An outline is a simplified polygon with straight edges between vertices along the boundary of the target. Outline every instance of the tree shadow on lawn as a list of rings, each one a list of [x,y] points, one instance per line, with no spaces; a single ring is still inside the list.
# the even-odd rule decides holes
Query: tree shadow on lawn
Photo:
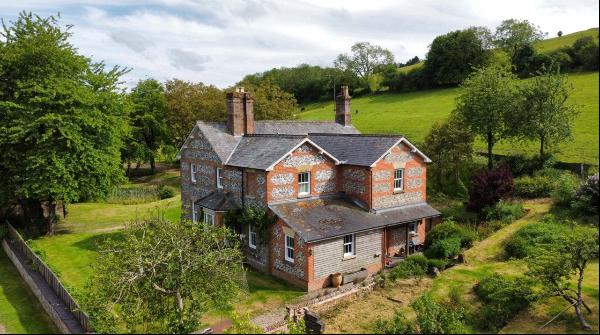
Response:
[[[119,231],[114,232],[101,233],[90,236],[86,238],[80,240],[72,244],[74,246],[81,249],[97,252],[100,248],[100,244],[104,243],[107,239],[116,240],[123,240],[123,233]]]

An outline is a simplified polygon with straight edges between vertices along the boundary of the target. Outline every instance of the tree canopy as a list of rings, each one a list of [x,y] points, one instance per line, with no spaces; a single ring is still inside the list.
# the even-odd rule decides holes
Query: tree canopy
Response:
[[[547,34],[543,32],[540,28],[527,20],[508,19],[501,22],[501,23],[496,29],[494,36],[494,42],[497,47],[504,49],[508,52],[512,59],[514,59],[518,49],[523,46],[534,42],[543,39]]]
[[[4,205],[18,203],[24,208],[27,223],[43,221],[42,203],[47,203],[49,215],[45,226],[40,227],[42,232],[52,233],[56,222],[55,208],[58,201],[70,202],[103,197],[116,184],[123,179],[120,156],[122,141],[128,130],[125,119],[127,105],[118,84],[125,70],[117,66],[107,71],[103,63],[95,63],[78,53],[69,41],[71,34],[68,27],[62,28],[57,17],[52,16],[44,18],[23,11],[16,20],[3,27],[0,44],[0,131],[0,176],[1,201]]]
[[[369,80],[378,66],[390,64],[394,64],[394,56],[390,51],[377,45],[373,45],[368,42],[356,42],[351,48],[351,54],[340,54],[334,62],[335,66],[340,69],[350,71],[356,73],[362,80],[366,88],[368,88]]]

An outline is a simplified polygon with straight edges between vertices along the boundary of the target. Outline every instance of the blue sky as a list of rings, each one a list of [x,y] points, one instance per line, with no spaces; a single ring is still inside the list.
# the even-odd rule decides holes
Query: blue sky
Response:
[[[320,1],[314,0],[280,1],[259,0],[231,1],[153,0],[146,1],[124,0],[81,1],[71,0],[40,1],[28,0],[0,0],[0,16],[6,21],[14,19],[21,10],[32,11],[40,15],[61,14],[63,24],[74,24],[72,42],[81,52],[97,61],[103,60],[110,65],[116,64],[133,68],[125,79],[130,87],[139,79],[153,77],[162,81],[173,78],[202,82],[224,88],[234,84],[246,74],[259,72],[275,67],[296,65],[302,63],[330,66],[337,54],[348,51],[355,41],[368,41],[390,49],[398,61],[405,61],[414,56],[424,57],[429,44],[435,36],[454,30],[476,25],[493,28],[506,18],[527,19],[538,25],[551,36],[555,36],[558,30],[568,33],[598,26],[598,1],[532,0],[479,1],[475,0],[437,1],[353,1]]]

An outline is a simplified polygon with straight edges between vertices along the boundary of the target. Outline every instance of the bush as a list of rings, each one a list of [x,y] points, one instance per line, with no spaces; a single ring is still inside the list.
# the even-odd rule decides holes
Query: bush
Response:
[[[484,239],[490,236],[495,232],[499,230],[505,226],[506,224],[505,222],[496,220],[492,220],[478,226],[477,228],[477,232],[480,239]]]
[[[472,230],[468,229],[457,224],[453,220],[447,219],[443,223],[436,225],[427,233],[426,238],[424,244],[425,249],[429,248],[435,241],[444,239],[452,237],[458,237],[460,240],[460,246],[463,248],[468,248],[472,246],[473,242],[477,240],[477,233]]]
[[[529,305],[533,298],[533,292],[531,282],[524,278],[514,279],[504,277],[498,274],[493,274],[482,279],[475,287],[475,293],[485,304],[479,315],[479,323],[481,328],[489,331],[496,332],[500,329],[521,310]]]
[[[412,334],[416,333],[416,329],[413,326],[413,322],[408,320],[400,311],[396,310],[392,319],[388,320],[380,319],[376,321],[373,328],[375,334]]]
[[[523,155],[518,155],[508,156],[503,159],[503,163],[507,164],[514,176],[518,176],[533,175],[537,171],[542,169],[551,168],[556,164],[554,158],[549,154],[542,155],[544,156],[536,155],[530,157]]]
[[[460,306],[448,306],[438,303],[427,295],[422,295],[411,304],[417,315],[417,322],[419,326],[420,333],[427,334],[459,334],[466,333],[466,329],[463,323],[465,316],[464,309]]]
[[[553,204],[559,207],[568,207],[574,199],[579,183],[577,177],[569,173],[560,176],[554,189],[551,194],[553,202]]]
[[[447,259],[428,259],[428,269],[430,272],[432,271],[434,267],[441,271],[445,269],[448,266],[449,262]]]
[[[560,243],[560,240],[569,233],[569,227],[563,224],[555,222],[550,216],[549,218],[535,224],[529,225],[521,228],[505,241],[504,248],[508,258],[514,258],[521,259],[535,254],[538,248],[550,248]]]
[[[160,185],[157,190],[159,198],[162,199],[167,199],[175,196],[175,190],[171,187],[164,185]]]
[[[514,194],[519,197],[524,198],[531,198],[550,197],[551,193],[554,189],[555,183],[553,180],[546,176],[524,176],[514,180]]]
[[[430,258],[451,259],[457,257],[461,250],[461,241],[459,237],[450,237],[448,238],[442,239],[434,241],[425,251],[424,253],[426,257]]]
[[[442,214],[442,217],[455,221],[461,224],[473,225],[478,223],[478,218],[476,213],[473,213],[466,210],[464,205],[461,203],[457,204],[455,203],[443,208],[439,210]],[[447,204],[449,200],[445,202]]]
[[[426,257],[421,255],[413,255],[408,257],[397,265],[393,269],[390,273],[389,277],[392,281],[396,281],[398,279],[403,279],[413,277],[417,277],[425,275],[428,268],[428,261]]]
[[[493,220],[497,220],[501,221],[505,223],[509,223],[520,218],[524,215],[525,211],[523,207],[522,203],[511,203],[502,200],[495,205],[484,209],[483,212],[485,219],[489,221]]]
[[[480,213],[483,208],[495,205],[499,200],[508,198],[512,195],[514,187],[513,184],[513,178],[508,165],[503,164],[492,170],[484,169],[480,170],[473,174],[469,191],[469,202],[467,208],[472,211]]]
[[[571,205],[575,209],[583,213],[587,214],[598,215],[598,204],[600,203],[599,188],[599,174],[594,174],[596,175],[589,176],[584,183],[580,186],[575,195]]]

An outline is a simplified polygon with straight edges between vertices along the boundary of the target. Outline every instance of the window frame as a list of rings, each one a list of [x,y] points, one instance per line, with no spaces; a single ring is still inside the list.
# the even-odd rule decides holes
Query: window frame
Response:
[[[216,169],[216,185],[218,189],[223,189],[223,183],[222,168],[218,167]]]
[[[404,168],[394,169],[394,191],[403,191],[404,189]],[[398,172],[402,173],[400,177],[398,177]],[[397,183],[399,182],[399,187],[397,187]]]
[[[196,183],[197,181],[196,175],[197,171],[197,165],[194,163],[190,163],[190,173],[191,181],[192,183]]]
[[[194,223],[198,223],[198,210],[200,209],[198,205],[197,206],[193,200],[192,203],[192,222]]]
[[[214,213],[210,213],[206,208],[203,208],[203,222],[207,225],[213,226],[215,225],[214,218],[215,220],[215,215]],[[207,217],[210,217],[210,223],[208,222]]]
[[[295,251],[295,240],[293,236],[290,236],[286,234],[285,237],[285,250],[284,257],[285,261],[292,263],[294,263]],[[291,251],[291,257],[289,257],[289,251]],[[291,247],[290,244],[290,239],[291,241]]]
[[[343,254],[344,258],[348,258],[353,257],[356,255],[355,246],[355,234],[349,234],[343,236]],[[350,241],[348,243],[347,238],[350,237]],[[347,247],[349,247],[349,251],[347,251]]]
[[[248,246],[253,249],[257,249],[256,240],[257,240],[256,231],[253,229],[253,225],[249,225],[248,228]]]
[[[310,171],[306,171],[304,172],[299,172],[298,175],[298,196],[307,196],[311,194],[311,184],[310,186],[311,180],[311,173]],[[307,190],[306,192],[301,192],[301,188],[302,186],[306,186]],[[302,181],[301,177],[303,176],[305,175],[307,176],[306,181]]]
[[[411,233],[417,233],[418,227],[418,222],[416,221],[412,221],[414,222],[410,222],[408,228],[408,232]],[[414,230],[411,230],[411,227],[414,227]]]

